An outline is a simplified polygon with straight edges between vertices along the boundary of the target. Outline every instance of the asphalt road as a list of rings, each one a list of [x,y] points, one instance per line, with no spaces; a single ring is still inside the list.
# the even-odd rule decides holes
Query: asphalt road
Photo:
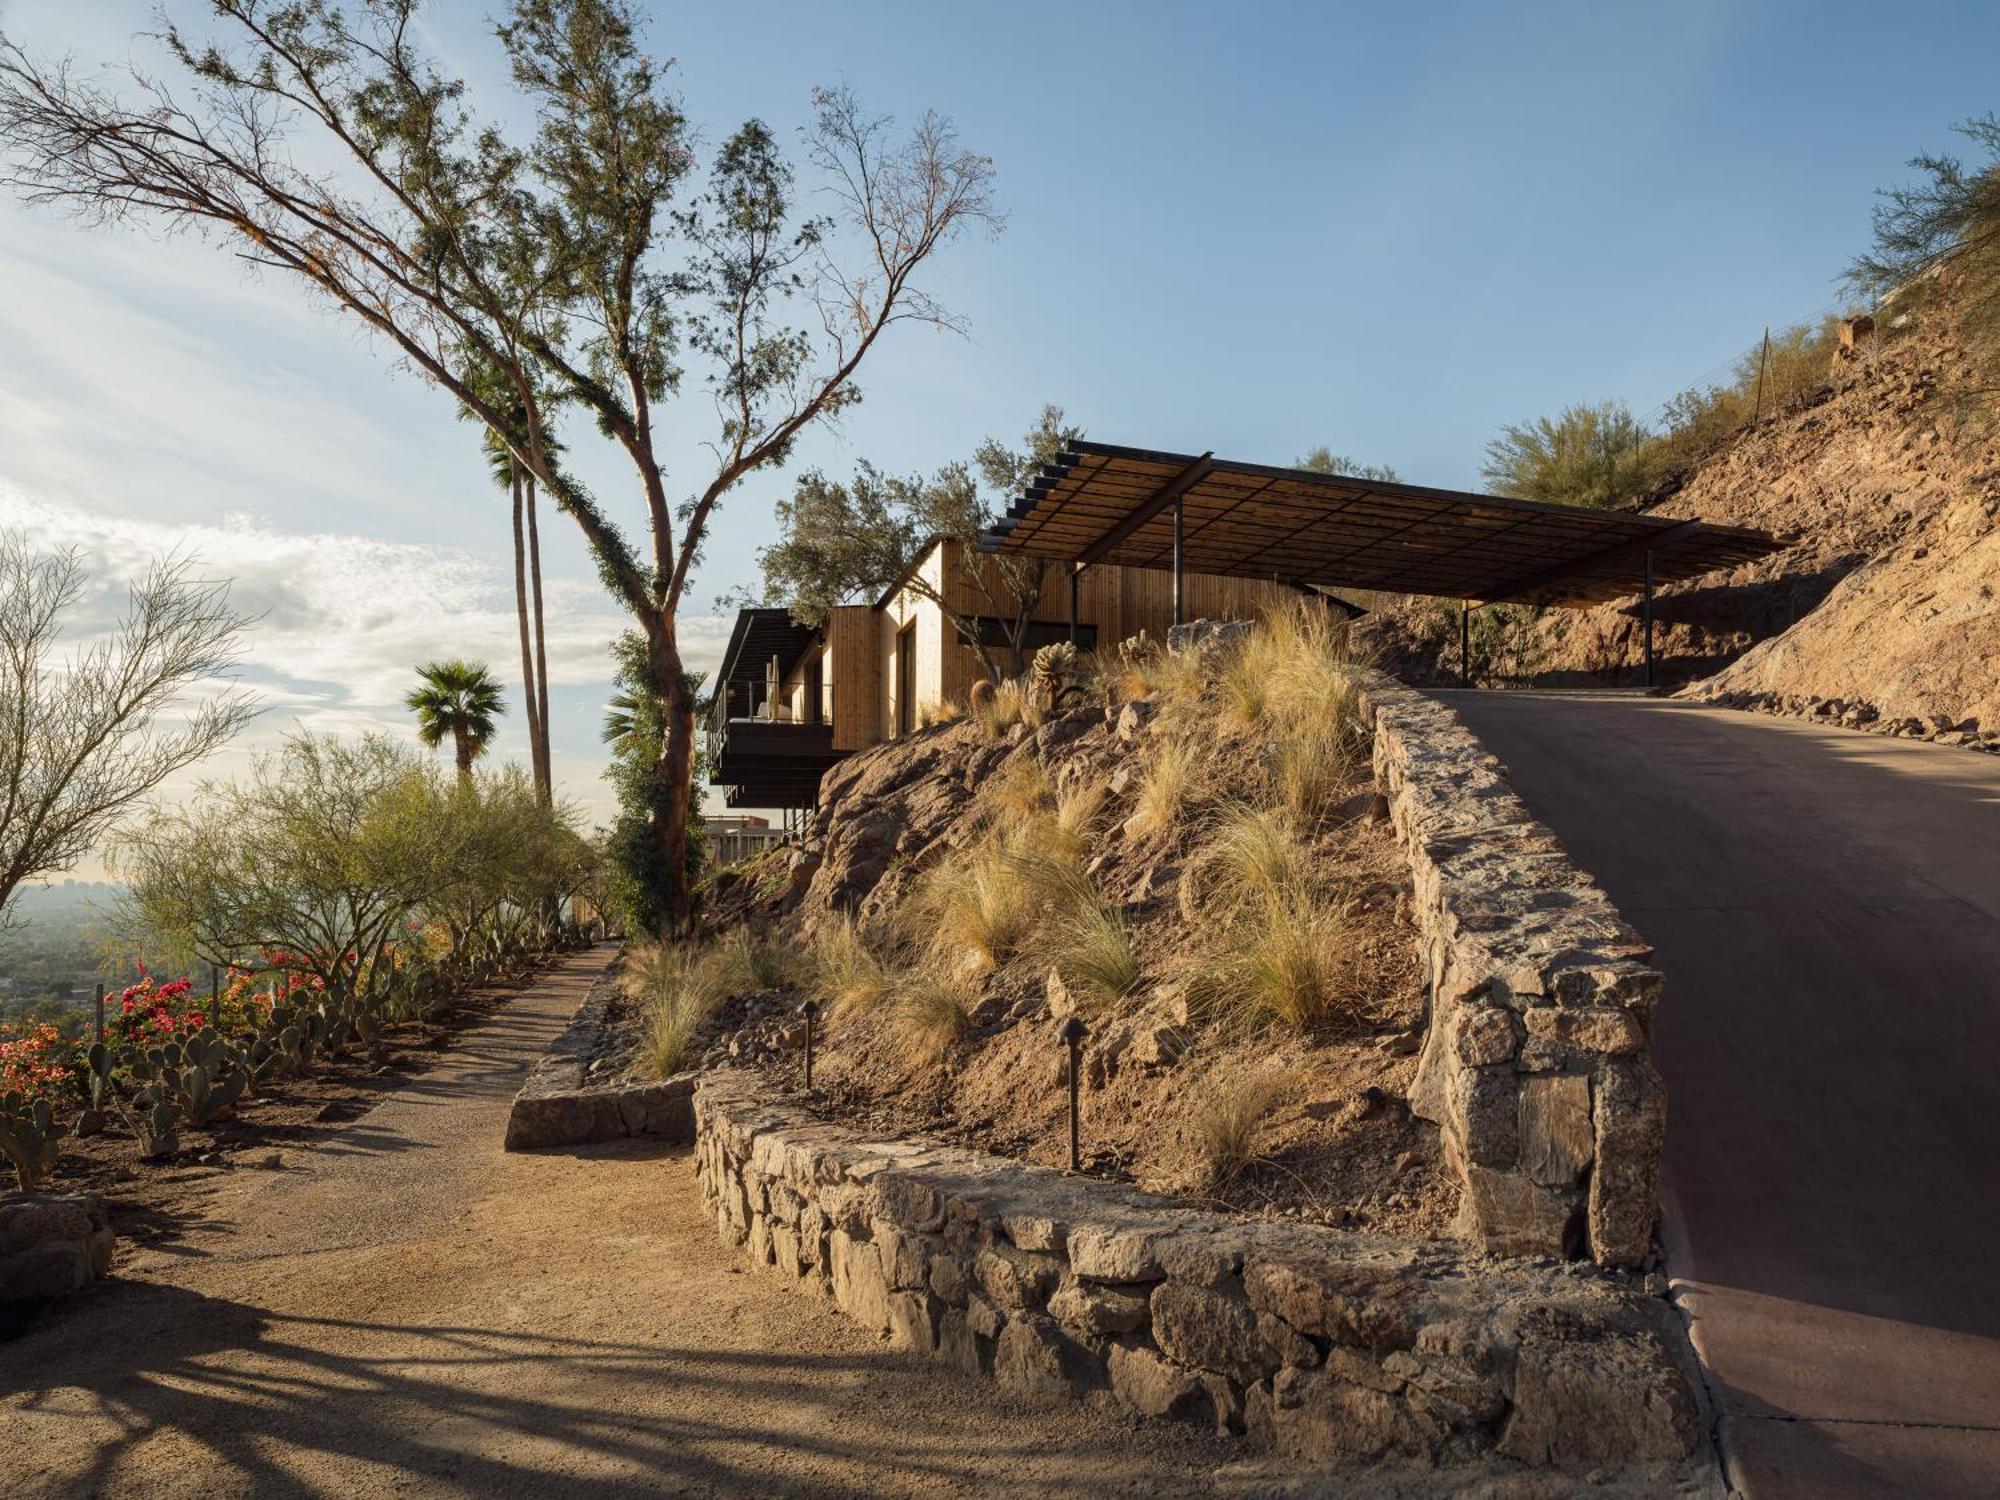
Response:
[[[1653,944],[1668,981],[1654,1041],[1670,1092],[1666,1213],[1670,1260],[1720,1406],[1733,1479],[1753,1496],[2000,1496],[2000,1090],[2000,757],[1623,694],[1442,692],[1508,766],[1516,790]]]

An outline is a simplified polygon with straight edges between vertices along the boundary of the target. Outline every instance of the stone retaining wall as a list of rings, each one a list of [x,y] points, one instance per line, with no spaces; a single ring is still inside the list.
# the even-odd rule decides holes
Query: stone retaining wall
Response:
[[[1442,703],[1373,673],[1364,691],[1364,711],[1373,723],[1375,771],[1409,858],[1430,998],[1428,1031],[1410,1101],[1413,1111],[1439,1124],[1449,1159],[1464,1184],[1459,1229],[1470,1239],[1500,1253],[1590,1256],[1607,1265],[1635,1267],[1646,1259],[1656,1218],[1666,1095],[1649,1055],[1650,1023],[1661,994],[1661,975],[1646,963],[1651,950],[1510,789],[1503,766]]]
[[[591,1064],[601,1053],[607,1011],[615,992],[615,965],[600,975],[566,1027],[536,1065],[511,1106],[503,1147],[510,1151],[560,1147],[644,1136],[681,1144],[692,1142],[694,1075],[690,1073],[661,1081],[622,1082],[592,1081]]]
[[[1190,1212],[1133,1189],[966,1151],[873,1140],[772,1100],[753,1076],[726,1070],[705,1075],[695,1099],[699,1180],[723,1232],[785,1281],[814,1290],[897,1345],[1024,1391],[1080,1396],[1102,1391],[1142,1415],[1210,1422],[1298,1458],[1459,1462],[1497,1458],[1576,1471],[1682,1464],[1697,1453],[1702,1426],[1677,1324],[1665,1303],[1596,1268],[1506,1261],[1333,1229]]]

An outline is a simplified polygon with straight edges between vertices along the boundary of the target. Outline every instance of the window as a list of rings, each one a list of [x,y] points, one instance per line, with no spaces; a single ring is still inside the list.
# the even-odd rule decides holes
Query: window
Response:
[[[913,732],[916,725],[916,622],[912,621],[898,632],[896,650],[895,690],[896,700],[894,711],[897,737]]]

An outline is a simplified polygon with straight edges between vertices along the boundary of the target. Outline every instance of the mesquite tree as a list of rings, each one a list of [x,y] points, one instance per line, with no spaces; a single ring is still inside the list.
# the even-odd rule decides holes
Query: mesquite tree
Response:
[[[199,41],[170,24],[162,40],[188,81],[183,91],[142,72],[122,92],[0,41],[0,135],[10,160],[6,180],[29,202],[67,206],[88,217],[211,232],[249,261],[294,277],[386,341],[401,362],[444,389],[497,435],[583,533],[606,586],[635,617],[666,722],[657,768],[664,794],[656,833],[664,852],[683,848],[692,792],[694,705],[682,659],[677,617],[717,506],[750,474],[784,462],[801,433],[858,401],[857,370],[885,330],[898,322],[953,323],[917,282],[926,261],[968,228],[998,229],[991,159],[962,150],[948,121],[928,113],[904,136],[841,88],[815,92],[803,152],[831,213],[803,212],[793,166],[764,122],[747,121],[707,158],[624,0],[515,0],[496,32],[536,131],[520,144],[472,114],[462,82],[439,71],[425,51],[415,0],[375,0],[350,17],[335,6],[216,0],[220,36]],[[635,542],[541,441],[549,392],[592,423],[628,460],[643,507],[646,538]],[[693,447],[709,457],[684,476],[670,469],[667,447],[675,400],[699,386],[713,399]],[[690,903],[678,859],[664,857],[666,926],[684,927]]]

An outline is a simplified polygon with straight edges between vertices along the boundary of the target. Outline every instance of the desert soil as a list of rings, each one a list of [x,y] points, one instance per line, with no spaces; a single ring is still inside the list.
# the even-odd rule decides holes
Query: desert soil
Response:
[[[699,1202],[688,1153],[633,1143],[560,1154],[504,1155],[499,1148],[509,1097],[610,957],[605,948],[573,957],[462,1034],[444,1059],[336,1134],[284,1153],[278,1168],[225,1171],[173,1234],[123,1247],[114,1280],[48,1312],[0,1354],[0,1494],[28,1496],[535,1495],[713,1494],[816,1495],[1273,1493],[1296,1483],[1246,1465],[1241,1449],[1187,1428],[1136,1424],[1107,1410],[1015,1397],[888,1350],[822,1305],[746,1272]]]

